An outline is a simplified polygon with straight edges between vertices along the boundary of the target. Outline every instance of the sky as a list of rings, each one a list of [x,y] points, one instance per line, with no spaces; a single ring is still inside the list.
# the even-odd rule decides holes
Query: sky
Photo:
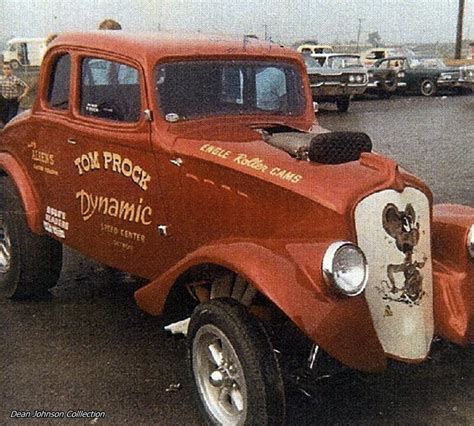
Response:
[[[124,29],[135,31],[141,30],[148,31],[160,30],[197,31],[212,33],[255,34],[262,38],[267,34],[275,41],[287,43],[304,39],[316,39],[322,43],[345,42],[357,39],[359,24],[361,31],[360,41],[365,43],[369,32],[378,31],[384,43],[400,44],[405,43],[447,42],[455,40],[458,5],[458,0],[238,0],[84,0],[77,1],[58,0],[0,0],[0,41],[15,36],[41,36],[56,32],[93,30],[104,17],[118,20]],[[465,0],[464,39],[474,39],[474,0]]]

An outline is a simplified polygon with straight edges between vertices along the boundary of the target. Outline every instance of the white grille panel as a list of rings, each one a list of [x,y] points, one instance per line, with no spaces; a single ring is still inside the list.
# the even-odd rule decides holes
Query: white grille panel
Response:
[[[406,360],[423,360],[429,352],[434,330],[433,319],[432,282],[432,271],[430,241],[430,212],[428,198],[420,191],[413,188],[406,188],[402,193],[392,190],[387,190],[371,195],[360,202],[355,211],[355,216],[358,244],[366,255],[369,267],[369,280],[365,294],[379,339],[387,355]]]

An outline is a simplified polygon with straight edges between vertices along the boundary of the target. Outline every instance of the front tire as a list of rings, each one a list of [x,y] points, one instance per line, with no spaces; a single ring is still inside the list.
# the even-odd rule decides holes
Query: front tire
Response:
[[[339,112],[347,112],[349,108],[350,102],[350,98],[348,97],[343,97],[345,98],[340,98],[336,99],[336,105]]]
[[[390,98],[392,94],[394,94],[398,87],[398,78],[395,72],[391,71],[388,74],[383,77],[380,86],[385,98],[386,99]]]
[[[424,79],[420,84],[419,90],[421,95],[427,97],[435,96],[437,89],[436,85],[434,81],[430,79]]]
[[[62,263],[62,244],[46,236],[42,236],[32,233],[28,227],[22,202],[12,181],[7,176],[0,176],[0,296],[15,299],[25,299],[45,296],[50,288],[56,284],[60,274]]]
[[[204,302],[197,306],[193,313],[189,327],[188,338],[191,367],[202,412],[211,424],[226,425],[268,425],[283,424],[285,413],[285,397],[281,371],[270,341],[261,323],[247,311],[245,307],[229,297]]]

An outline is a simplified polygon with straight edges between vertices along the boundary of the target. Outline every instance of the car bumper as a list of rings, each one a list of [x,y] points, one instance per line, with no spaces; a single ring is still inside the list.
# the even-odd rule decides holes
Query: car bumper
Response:
[[[440,88],[452,89],[461,87],[461,82],[458,80],[451,80],[453,81],[448,80],[444,80],[438,79],[436,85]]]
[[[466,80],[461,80],[460,82],[460,86],[463,88],[469,89],[474,91],[474,81]]]
[[[367,87],[367,84],[359,85],[361,84],[322,84],[320,85],[311,85],[312,95],[313,93],[313,98],[332,97],[345,96],[358,95],[364,93]]]
[[[375,90],[379,89],[382,90],[380,80],[376,80],[368,83],[367,88],[369,90]],[[397,88],[406,88],[407,84],[406,82],[400,81],[397,84]]]

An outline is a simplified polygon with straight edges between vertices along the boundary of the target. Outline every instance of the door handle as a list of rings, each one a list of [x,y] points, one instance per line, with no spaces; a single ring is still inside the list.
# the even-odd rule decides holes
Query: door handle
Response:
[[[77,140],[71,137],[70,136],[67,140],[68,143],[73,145],[77,144]]]
[[[177,157],[170,160],[170,162],[174,165],[178,167],[181,167],[183,164],[183,160],[181,158]]]

